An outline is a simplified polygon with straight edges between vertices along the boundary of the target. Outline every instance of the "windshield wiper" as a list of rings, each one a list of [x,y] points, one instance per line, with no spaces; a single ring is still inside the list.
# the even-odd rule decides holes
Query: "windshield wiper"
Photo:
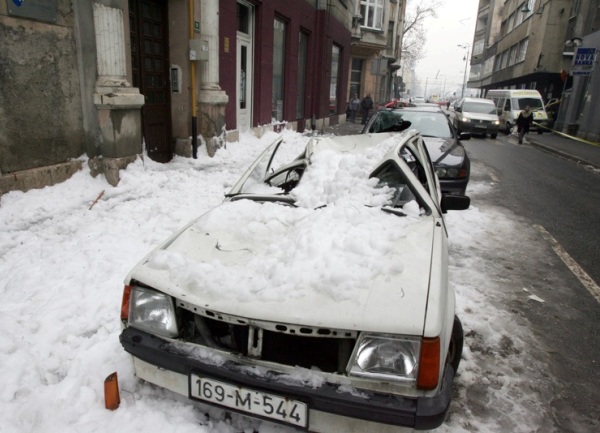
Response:
[[[231,199],[231,201],[235,201],[245,199],[254,201],[263,202],[283,203],[290,206],[297,207],[295,203],[295,199],[289,196],[285,195],[262,195],[242,193],[235,194],[226,194],[226,197]]]

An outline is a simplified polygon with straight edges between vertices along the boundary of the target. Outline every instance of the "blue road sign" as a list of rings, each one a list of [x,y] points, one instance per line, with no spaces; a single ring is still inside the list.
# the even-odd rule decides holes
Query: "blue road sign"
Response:
[[[578,47],[575,54],[573,64],[575,66],[593,66],[595,60],[596,54],[596,48],[588,48]]]

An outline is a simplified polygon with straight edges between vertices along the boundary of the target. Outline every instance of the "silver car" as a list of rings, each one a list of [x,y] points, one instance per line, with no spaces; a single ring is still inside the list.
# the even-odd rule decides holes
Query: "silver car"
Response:
[[[496,107],[493,101],[489,99],[479,98],[463,98],[457,105],[455,109],[454,126],[458,133],[467,132],[484,135],[489,134],[492,139],[497,138],[500,122]]]

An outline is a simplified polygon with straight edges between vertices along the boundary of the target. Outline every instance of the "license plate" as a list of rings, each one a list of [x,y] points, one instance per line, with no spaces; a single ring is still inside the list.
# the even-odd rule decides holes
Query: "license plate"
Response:
[[[195,374],[190,374],[190,397],[196,399],[217,404],[221,406],[238,410],[247,413],[268,418],[301,427],[307,428],[307,405],[301,401],[289,399],[281,396],[233,385],[199,376]]]

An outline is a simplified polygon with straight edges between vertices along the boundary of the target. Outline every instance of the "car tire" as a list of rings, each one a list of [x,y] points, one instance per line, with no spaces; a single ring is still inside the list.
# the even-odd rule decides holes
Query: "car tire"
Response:
[[[448,352],[448,360],[449,364],[453,367],[455,373],[457,372],[460,361],[462,356],[464,337],[463,331],[462,324],[459,318],[455,316],[450,344]]]
[[[492,139],[496,139],[498,134],[496,133],[492,133],[494,134],[490,134],[490,136]]]

